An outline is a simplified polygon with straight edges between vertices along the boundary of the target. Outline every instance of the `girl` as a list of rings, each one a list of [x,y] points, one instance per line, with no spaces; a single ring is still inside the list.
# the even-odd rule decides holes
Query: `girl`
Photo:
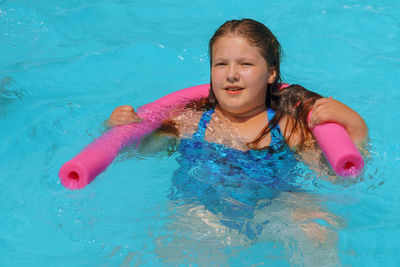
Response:
[[[367,128],[363,119],[354,110],[331,98],[324,98],[295,84],[281,90],[280,59],[281,48],[278,41],[268,28],[256,21],[249,19],[227,21],[214,34],[209,43],[211,79],[209,96],[172,115],[170,120],[165,122],[160,132],[171,133],[180,138],[178,162],[180,167],[174,173],[169,194],[170,199],[176,202],[179,210],[192,216],[185,216],[185,221],[195,218],[199,219],[187,222],[188,228],[192,228],[190,244],[196,241],[195,231],[199,233],[199,240],[204,241],[205,236],[215,237],[201,234],[212,229],[216,235],[226,235],[225,242],[231,244],[234,238],[252,241],[267,236],[275,236],[277,232],[268,232],[279,224],[284,225],[287,230],[279,232],[282,240],[306,234],[312,240],[327,243],[329,233],[308,218],[325,220],[330,225],[335,225],[333,217],[319,208],[312,208],[313,205],[302,189],[296,186],[294,179],[298,176],[293,150],[300,152],[315,149],[315,142],[308,128],[327,121],[337,122],[344,126],[355,143],[360,145],[367,136]],[[108,120],[111,127],[140,121],[132,106],[122,106],[115,109]],[[334,252],[332,257],[325,257],[326,264],[336,262],[336,256]],[[313,112],[309,124],[305,120],[311,108]],[[291,228],[289,221],[302,221]],[[303,247],[302,254],[314,254]],[[178,235],[179,231],[175,227],[170,234]],[[279,208],[278,213],[274,207],[290,207],[289,215],[286,208]],[[322,264],[320,259],[314,258],[315,263]],[[332,246],[327,245],[328,250],[332,253]],[[305,238],[295,237],[299,242]],[[166,257],[172,257],[169,250]],[[188,235],[183,232],[180,238]],[[294,220],[286,220],[290,216]],[[266,223],[272,227],[265,227]]]
[[[211,71],[211,83],[209,97],[194,105],[189,109],[165,123],[163,129],[167,129],[180,137],[191,137],[196,131],[204,111],[211,117],[206,123],[205,140],[214,143],[218,143],[244,151],[251,149],[264,149],[271,145],[271,131],[275,129],[282,130],[282,138],[293,150],[311,149],[314,140],[308,128],[328,121],[340,123],[347,131],[354,142],[359,146],[366,138],[368,130],[364,120],[354,111],[345,105],[331,98],[324,98],[299,86],[292,86],[283,90],[278,90],[281,82],[280,67],[280,58],[281,48],[278,41],[269,29],[259,22],[249,19],[227,21],[217,30],[209,42],[209,47]],[[132,106],[120,106],[115,109],[108,120],[109,125],[114,126],[140,121]],[[313,110],[309,126],[306,121],[306,116],[311,108]]]

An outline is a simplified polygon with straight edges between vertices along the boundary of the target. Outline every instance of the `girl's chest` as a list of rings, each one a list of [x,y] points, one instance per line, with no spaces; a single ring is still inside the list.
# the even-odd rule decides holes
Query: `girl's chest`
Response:
[[[215,143],[219,144],[242,151],[246,151],[249,150],[248,144],[254,141],[258,138],[262,131],[267,125],[268,121],[264,122],[263,124],[257,125],[247,124],[243,123],[242,125],[236,124],[231,123],[225,119],[219,117],[218,114],[213,114],[209,122],[205,125],[200,125],[199,123],[199,128],[204,126],[204,140],[208,142]],[[258,143],[258,147],[266,147],[270,145],[272,139],[270,133],[261,138]]]

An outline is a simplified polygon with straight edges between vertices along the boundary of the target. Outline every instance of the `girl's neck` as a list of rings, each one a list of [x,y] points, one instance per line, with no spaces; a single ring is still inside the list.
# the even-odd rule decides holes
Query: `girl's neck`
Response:
[[[214,115],[210,124],[212,130],[209,136],[206,135],[206,140],[213,142],[220,143],[244,151],[248,150],[247,143],[251,142],[256,139],[259,134],[268,122],[268,113],[266,107],[255,109],[245,114],[238,115],[236,114],[232,114],[223,109],[217,104]],[[261,146],[267,146],[270,142],[270,137],[269,135],[261,141]],[[223,139],[227,137],[229,138],[222,142],[219,139]],[[217,140],[216,137],[220,137]]]
[[[215,109],[218,114],[219,112],[221,116],[225,119],[231,123],[236,124],[242,124],[255,123],[255,122],[260,120],[264,122],[264,123],[268,122],[268,117],[266,122],[265,119],[267,112],[267,107],[264,105],[256,108],[245,113],[239,114],[237,114],[231,113],[225,110],[219,105],[217,105]]]

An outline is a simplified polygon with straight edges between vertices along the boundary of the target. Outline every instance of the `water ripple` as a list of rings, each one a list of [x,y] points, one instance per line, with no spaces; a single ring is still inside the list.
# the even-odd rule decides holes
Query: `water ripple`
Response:
[[[7,112],[7,107],[11,105],[15,102],[22,99],[30,94],[22,88],[18,88],[14,80],[10,77],[6,76],[1,79],[0,84],[0,119],[5,117]]]

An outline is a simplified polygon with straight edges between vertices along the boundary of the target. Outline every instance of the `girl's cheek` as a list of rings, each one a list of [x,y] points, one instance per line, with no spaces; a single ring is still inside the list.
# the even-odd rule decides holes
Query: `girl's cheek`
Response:
[[[215,83],[221,83],[219,82],[223,81],[223,74],[219,71],[212,71],[211,75],[212,79],[212,82]]]

